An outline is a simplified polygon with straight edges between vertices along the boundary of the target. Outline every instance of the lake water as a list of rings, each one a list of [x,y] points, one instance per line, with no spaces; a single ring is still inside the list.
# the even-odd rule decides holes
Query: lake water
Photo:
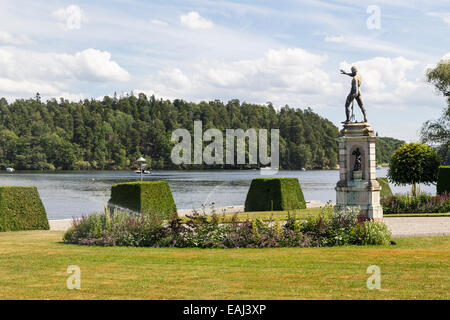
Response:
[[[32,172],[0,173],[0,185],[33,185],[37,187],[45,206],[49,219],[62,219],[83,216],[102,209],[109,199],[111,185],[119,182],[136,181],[140,179],[138,174],[131,171],[67,171],[65,172],[40,173]],[[209,206],[213,201],[216,208],[225,207],[231,205],[243,205],[252,178],[262,177],[258,170],[243,171],[227,170],[219,171],[153,171],[151,175],[144,176],[144,180],[164,180],[169,183],[178,209],[186,209],[201,208],[202,204]],[[270,177],[296,177],[300,181],[306,200],[318,200],[324,202],[330,200],[335,201],[335,193],[334,188],[339,176],[338,170],[313,170],[311,171],[281,171],[276,175]],[[409,187],[399,187],[391,186],[394,193],[409,191]],[[435,194],[435,186],[422,186],[422,191]],[[383,168],[377,171],[377,176],[386,177],[387,169]]]

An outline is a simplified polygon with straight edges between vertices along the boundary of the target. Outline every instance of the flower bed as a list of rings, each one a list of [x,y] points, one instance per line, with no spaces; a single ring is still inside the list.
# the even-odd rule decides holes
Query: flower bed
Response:
[[[415,197],[408,195],[398,195],[387,197],[383,197],[381,200],[381,204],[383,208],[383,214],[409,213],[445,213],[450,212],[450,194],[442,194],[438,196],[434,196],[426,194],[420,194],[419,196]]]
[[[377,245],[385,245],[390,243],[390,232],[384,223],[375,221],[357,221],[358,209],[348,209],[333,213],[332,207],[325,207],[319,216],[308,218],[304,221],[297,220],[294,216],[289,216],[286,221],[273,220],[263,221],[259,219],[239,221],[236,215],[230,220],[216,214],[209,216],[197,213],[191,216],[184,222],[180,219],[174,219],[164,223],[156,215],[130,215],[123,212],[96,214],[73,221],[73,226],[64,234],[64,242],[83,245],[158,247],[178,247],[223,248],[265,248],[288,247],[311,247],[372,244]]]

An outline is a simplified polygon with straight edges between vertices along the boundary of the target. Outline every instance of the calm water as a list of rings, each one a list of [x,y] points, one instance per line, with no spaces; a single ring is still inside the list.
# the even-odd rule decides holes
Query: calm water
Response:
[[[46,208],[49,219],[60,219],[77,217],[101,210],[108,200],[111,185],[120,182],[139,180],[139,175],[128,171],[96,171],[78,172],[69,171],[53,173],[17,172],[12,174],[0,173],[0,185],[33,185],[37,187]],[[224,170],[222,171],[155,171],[150,175],[144,176],[144,180],[164,180],[169,182],[178,209],[188,209],[199,208],[205,203],[208,207],[213,201],[216,208],[232,205],[243,205],[252,178],[261,177],[258,171],[238,171]],[[335,201],[335,193],[334,188],[339,176],[337,170],[318,170],[316,171],[280,171],[275,177],[296,177],[300,181],[306,200]],[[422,186],[422,191],[435,193],[435,186]],[[408,192],[408,187],[392,187],[394,192]],[[377,170],[377,176],[385,177],[387,169]]]

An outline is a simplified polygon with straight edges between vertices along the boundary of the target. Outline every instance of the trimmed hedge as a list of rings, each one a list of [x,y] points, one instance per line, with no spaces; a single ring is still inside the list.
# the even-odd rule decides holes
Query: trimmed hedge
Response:
[[[438,195],[442,194],[446,194],[450,193],[450,166],[440,166],[439,169],[438,173],[437,188],[437,193]]]
[[[245,203],[245,211],[281,211],[295,209],[302,209],[306,208],[306,204],[300,184],[297,178],[257,178],[252,180]]]
[[[34,186],[0,186],[0,231],[40,230],[49,230],[49,226],[46,211],[39,195],[37,188]]]
[[[380,178],[376,178],[376,179],[380,185],[381,186],[380,197],[388,197],[393,195],[392,191],[389,185],[388,178],[386,177],[378,177]]]
[[[152,213],[162,219],[167,219],[177,215],[177,210],[170,187],[166,181],[147,181],[143,182],[135,182],[121,183],[113,185],[111,189],[111,197],[109,201],[109,204],[129,209],[144,214],[148,214]]]

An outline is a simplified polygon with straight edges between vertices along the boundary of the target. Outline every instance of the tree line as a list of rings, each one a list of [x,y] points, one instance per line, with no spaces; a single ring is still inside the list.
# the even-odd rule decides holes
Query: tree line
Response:
[[[261,105],[231,100],[226,103],[218,100],[198,103],[188,102],[178,99],[172,101],[149,97],[141,93],[137,96],[132,93],[125,96],[105,96],[102,101],[91,99],[78,102],[70,102],[62,98],[58,101],[53,99],[42,102],[38,93],[34,99],[19,99],[9,104],[5,98],[0,99],[0,168],[13,167],[17,169],[40,170],[130,169],[136,166],[136,159],[142,156],[146,158],[152,169],[202,169],[207,168],[242,169],[258,167],[255,165],[174,165],[171,160],[171,151],[176,142],[171,141],[171,133],[178,128],[188,129],[192,134],[195,119],[203,122],[203,131],[213,127],[221,130],[230,129],[280,129],[280,168],[285,169],[324,169],[335,168],[338,162],[337,143],[335,139],[339,136],[338,128],[331,122],[315,113],[309,108],[302,110],[286,106],[277,111],[271,103]],[[379,162],[387,162],[393,151],[402,141],[391,138],[379,138],[378,143],[377,158]]]

